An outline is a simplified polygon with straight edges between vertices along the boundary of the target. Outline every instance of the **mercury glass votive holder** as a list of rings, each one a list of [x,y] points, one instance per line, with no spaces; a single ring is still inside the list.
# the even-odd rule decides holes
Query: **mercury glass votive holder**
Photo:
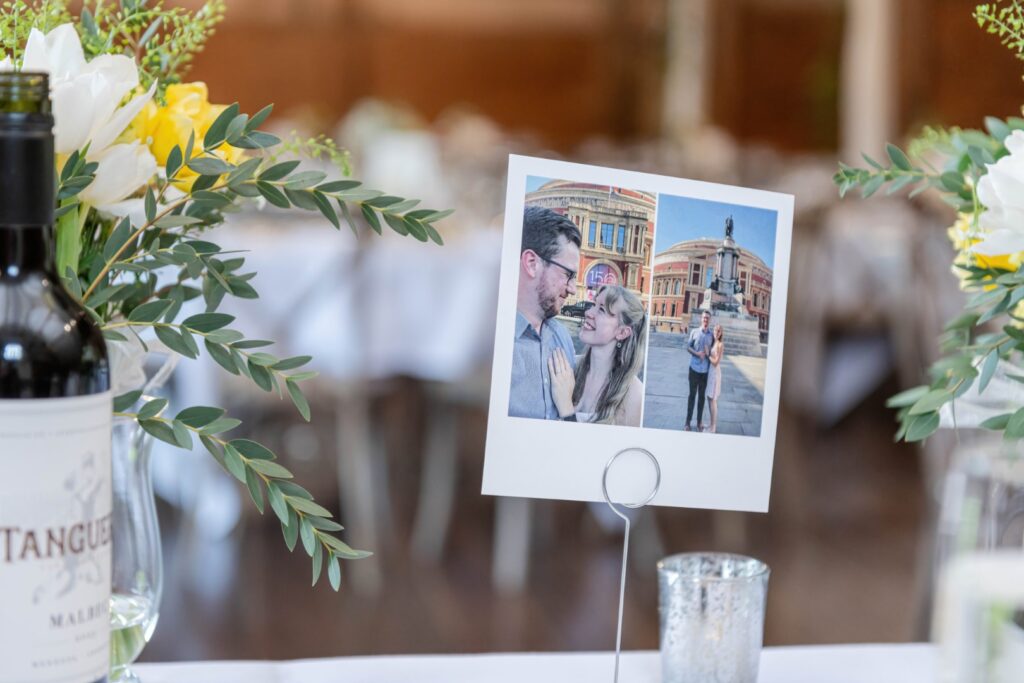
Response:
[[[765,563],[745,556],[723,553],[686,553],[669,556],[658,562],[659,592],[660,640],[663,683],[756,683],[762,644],[769,569]]]

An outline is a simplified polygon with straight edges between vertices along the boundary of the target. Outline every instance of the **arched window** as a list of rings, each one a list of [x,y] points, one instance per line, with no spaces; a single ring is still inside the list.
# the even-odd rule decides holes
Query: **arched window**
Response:
[[[680,291],[681,281],[678,279],[674,280],[673,293],[675,295],[679,295]]]

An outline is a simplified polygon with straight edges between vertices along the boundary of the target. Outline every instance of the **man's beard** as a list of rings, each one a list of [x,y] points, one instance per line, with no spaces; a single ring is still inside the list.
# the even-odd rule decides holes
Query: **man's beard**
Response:
[[[555,316],[559,313],[559,308],[558,303],[559,297],[556,291],[543,291],[539,293],[539,303],[544,315],[545,319],[551,318]]]

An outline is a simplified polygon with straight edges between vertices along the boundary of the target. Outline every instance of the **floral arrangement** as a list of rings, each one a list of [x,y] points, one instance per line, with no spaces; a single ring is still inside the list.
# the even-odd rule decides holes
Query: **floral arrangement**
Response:
[[[300,369],[312,359],[307,356],[279,358],[265,350],[271,341],[250,339],[230,327],[234,317],[216,311],[226,296],[252,299],[258,296],[242,256],[222,251],[210,235],[228,214],[253,201],[320,214],[337,229],[343,220],[355,231],[354,212],[379,234],[384,224],[401,235],[443,243],[433,224],[451,212],[415,208],[419,202],[367,189],[348,175],[347,155],[327,139],[285,141],[259,129],[271,113],[271,105],[250,116],[231,105],[210,104],[205,84],[180,80],[224,14],[224,0],[208,0],[195,11],[165,7],[160,0],[85,1],[78,17],[72,15],[66,0],[33,3],[11,0],[0,3],[0,69],[49,72],[55,124],[58,188],[56,259],[64,283],[100,325],[111,349],[116,415],[134,420],[153,437],[188,450],[196,438],[231,475],[245,485],[261,514],[267,502],[280,522],[289,551],[300,541],[311,559],[314,586],[326,565],[329,582],[336,591],[340,583],[339,559],[357,559],[370,554],[350,547],[336,535],[342,528],[265,446],[251,440],[224,436],[241,424],[218,407],[195,406],[165,416],[166,399],[142,400],[141,356],[153,343],[190,360],[205,352],[226,372],[247,378],[264,391],[288,396],[304,419],[310,420],[310,408],[300,385],[317,374]],[[329,157],[343,177],[329,180],[323,171],[303,169],[298,157]],[[183,304],[200,298],[206,311],[182,318]]]
[[[945,355],[929,369],[931,383],[909,389],[889,399],[888,406],[898,409],[898,440],[919,441],[930,435],[946,420],[957,426],[957,404],[966,410],[966,425],[1001,431],[1007,439],[1024,438],[1024,369],[1019,367],[1020,352],[1024,350],[1024,211],[1024,119],[1015,117],[1004,120],[986,117],[984,131],[928,128],[904,151],[892,144],[887,145],[887,160],[880,162],[864,155],[869,168],[853,168],[842,163],[834,178],[841,195],[857,187],[866,198],[886,185],[890,194],[912,186],[910,197],[927,190],[937,190],[958,214],[948,233],[957,253],[952,266],[963,290],[971,295],[962,314],[948,324],[940,344]],[[1016,0],[978,4],[973,15],[979,26],[1024,59],[1024,7]],[[928,161],[936,155],[945,160],[939,168]],[[979,398],[988,389],[992,400]]]

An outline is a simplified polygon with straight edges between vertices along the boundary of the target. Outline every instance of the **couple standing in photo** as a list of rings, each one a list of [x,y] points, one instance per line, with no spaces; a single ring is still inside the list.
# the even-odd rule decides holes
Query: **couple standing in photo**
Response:
[[[571,335],[556,318],[568,296],[575,294],[580,258],[581,234],[576,225],[566,217],[548,209],[528,206],[524,213],[523,235],[519,264],[519,277],[509,410],[509,416],[639,426],[644,388],[638,374],[643,364],[646,330],[646,315],[639,297],[619,285],[605,285],[598,290],[593,304],[583,316],[578,337],[586,349],[577,357]]]
[[[695,402],[697,406],[697,430],[717,433],[718,400],[722,391],[721,363],[724,357],[724,334],[722,326],[718,324],[710,329],[711,315],[706,309],[701,316],[701,325],[689,334],[687,350],[691,356],[688,375],[689,391],[687,398],[686,431],[693,431],[692,420]],[[710,426],[706,428],[703,422],[705,397],[708,402],[710,413]]]

